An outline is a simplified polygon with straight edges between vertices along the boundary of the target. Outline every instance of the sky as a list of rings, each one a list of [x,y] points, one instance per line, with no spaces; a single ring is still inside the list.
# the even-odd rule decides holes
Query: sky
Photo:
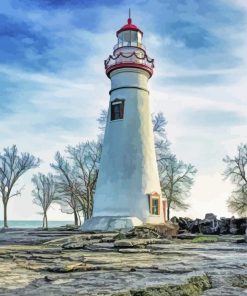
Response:
[[[224,163],[221,161],[226,154],[233,156],[239,143],[246,143],[247,127],[247,104],[246,100],[247,88],[247,0],[121,0],[117,1],[109,0],[0,0],[0,150],[15,143],[21,152],[27,151],[42,159],[41,167],[31,171],[19,181],[18,186],[25,186],[21,196],[9,201],[8,216],[10,220],[31,219],[41,219],[39,208],[33,204],[31,177],[34,173],[51,171],[50,165],[57,150],[63,152],[66,146],[96,138],[99,132],[97,122],[100,111],[107,108],[109,99],[110,80],[105,75],[103,62],[112,52],[112,48],[117,43],[115,32],[126,23],[130,7],[133,21],[144,33],[143,42],[146,46],[148,55],[155,59],[155,71],[149,85],[153,112],[163,112],[168,122],[167,133],[172,152],[180,159],[195,166],[198,170],[194,185],[188,200],[191,206],[186,212],[171,212],[175,215],[203,218],[206,212],[214,212],[218,217],[231,216],[226,206],[226,200],[232,189],[230,182],[223,180]],[[53,206],[48,212],[49,220],[73,220],[69,215],[62,214],[57,206]],[[0,204],[0,221],[2,218],[2,204]]]

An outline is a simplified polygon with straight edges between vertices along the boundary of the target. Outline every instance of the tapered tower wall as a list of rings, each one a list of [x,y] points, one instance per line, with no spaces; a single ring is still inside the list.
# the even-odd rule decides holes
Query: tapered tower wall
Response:
[[[164,221],[163,210],[160,206],[160,215],[150,215],[148,195],[153,192],[161,194],[159,179],[154,146],[154,140],[150,108],[148,85],[149,74],[145,70],[126,68],[113,71],[110,76],[111,80],[110,102],[119,99],[124,99],[124,118],[111,121],[110,112],[108,114],[101,161],[94,202],[94,209],[93,216],[125,216],[136,217],[145,223],[160,223]]]

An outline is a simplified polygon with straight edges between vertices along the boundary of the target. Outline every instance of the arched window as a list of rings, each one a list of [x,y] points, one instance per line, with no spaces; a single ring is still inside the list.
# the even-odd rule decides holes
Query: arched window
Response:
[[[123,119],[124,113],[124,100],[120,99],[116,99],[113,101],[111,101],[111,121],[121,119]]]

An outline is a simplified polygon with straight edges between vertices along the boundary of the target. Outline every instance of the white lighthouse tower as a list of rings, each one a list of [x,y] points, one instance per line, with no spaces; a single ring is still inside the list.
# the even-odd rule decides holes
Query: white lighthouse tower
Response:
[[[114,47],[113,52],[105,62],[106,75],[111,79],[110,99],[101,160],[94,201],[93,217],[84,223],[82,227],[83,230],[110,230],[128,228],[146,223],[159,224],[165,222],[164,210],[165,202],[162,198],[154,145],[154,139],[151,115],[148,82],[153,73],[154,60],[148,57],[144,46],[142,42],[143,32],[133,24],[130,16],[127,24],[117,31],[117,43]]]

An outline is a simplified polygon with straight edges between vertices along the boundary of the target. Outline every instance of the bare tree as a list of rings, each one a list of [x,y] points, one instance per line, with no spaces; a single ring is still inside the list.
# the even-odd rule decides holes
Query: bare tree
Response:
[[[39,173],[38,175],[34,175],[32,179],[33,185],[34,183],[35,188],[32,192],[34,198],[33,202],[42,208],[43,220],[43,228],[48,228],[48,223],[47,212],[52,203],[53,203],[59,200],[59,194],[58,196],[57,186],[53,175],[51,174],[46,175]]]
[[[194,182],[194,176],[197,171],[191,164],[185,164],[184,162],[176,160],[176,156],[171,156],[166,159],[159,162],[159,169],[161,185],[162,192],[164,196],[167,200],[167,219],[170,220],[170,209],[180,209],[184,210],[188,209],[189,205],[184,201],[189,194],[192,186]]]
[[[167,120],[165,118],[163,113],[162,112],[158,112],[160,113],[154,114],[152,115],[153,131],[156,134],[164,138],[166,137],[166,132],[165,128],[167,124]]]
[[[18,150],[15,144],[11,147],[4,148],[3,152],[0,156],[0,195],[2,199],[4,211],[4,227],[8,227],[7,218],[7,206],[10,198],[20,195],[22,189],[17,189],[15,188],[20,177],[30,169],[38,167],[40,163],[40,160],[29,153],[22,153],[18,154]]]
[[[245,186],[233,191],[230,197],[228,198],[227,203],[228,207],[231,212],[236,213],[240,216],[245,217],[247,216],[247,187]]]
[[[74,221],[75,225],[78,225],[80,220],[80,212],[84,207],[85,202],[82,202],[82,199],[79,197],[83,194],[79,194],[80,184],[78,184],[77,174],[74,166],[70,164],[68,160],[61,156],[61,155],[58,151],[55,156],[55,162],[50,166],[55,170],[58,175],[55,176],[58,188],[59,193],[61,198],[58,203],[59,203],[61,207],[61,211],[70,214],[74,214]]]
[[[101,112],[99,118],[97,119],[98,123],[99,127],[98,125],[100,131],[104,133],[106,125],[108,113],[109,112],[105,109],[101,110]]]
[[[84,208],[83,210],[85,219],[89,219],[92,215],[93,207],[93,200],[98,174],[100,157],[101,157],[102,146],[101,142],[90,141],[92,142],[81,143],[75,147],[69,146],[67,149],[70,158],[73,162],[76,172],[78,180],[78,184],[80,184],[80,188],[77,187],[78,192],[77,196],[80,200],[82,205],[84,203]]]
[[[247,214],[247,144],[242,144],[238,146],[238,150],[237,155],[232,158],[230,156],[226,156],[223,160],[226,164],[226,168],[224,172],[225,179],[230,179],[235,186],[235,189],[230,196],[227,201],[228,208],[233,212],[237,213],[238,215],[243,216]]]
[[[158,114],[153,114],[152,119],[154,136],[155,140],[155,147],[157,162],[165,161],[165,160],[170,158],[171,156],[170,147],[170,143],[167,138],[167,135],[165,130],[167,123],[163,113],[156,113]]]

